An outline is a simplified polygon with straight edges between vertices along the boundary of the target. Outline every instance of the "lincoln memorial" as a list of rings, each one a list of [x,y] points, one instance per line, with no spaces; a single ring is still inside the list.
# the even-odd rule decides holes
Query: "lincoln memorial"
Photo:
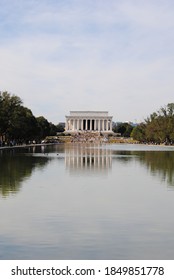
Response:
[[[112,133],[112,116],[109,116],[107,111],[70,111],[70,115],[66,117],[66,121],[65,132],[69,133],[84,132],[84,131],[95,132]]]

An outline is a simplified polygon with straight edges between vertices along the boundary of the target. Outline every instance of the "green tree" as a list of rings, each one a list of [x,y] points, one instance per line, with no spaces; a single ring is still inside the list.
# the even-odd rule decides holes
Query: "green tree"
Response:
[[[62,124],[58,124],[57,127],[57,132],[64,132],[65,130]]]
[[[117,123],[113,129],[113,130],[115,133],[119,133],[122,135],[120,136],[126,137],[130,137],[131,133],[133,129],[133,126],[129,123],[118,123],[118,125]]]
[[[56,135],[58,130],[57,131],[57,126],[50,122],[49,125],[50,129],[49,134],[51,136],[55,136]]]
[[[170,103],[166,106],[162,107],[158,111],[153,113],[146,119],[144,123],[139,125],[135,128],[133,130],[131,135],[133,138],[142,142],[146,141],[158,144],[162,143],[169,144],[173,144],[174,142],[174,103]]]
[[[35,119],[37,119],[38,129],[38,136],[41,138],[39,139],[43,139],[50,134],[50,126],[48,120],[42,116],[40,116]]]
[[[22,142],[26,141],[35,140],[36,137],[38,132],[37,127],[37,123],[36,119],[32,113],[30,109],[26,108],[27,107],[20,106],[20,107],[14,110],[13,111],[12,119],[13,119],[11,124],[7,130],[7,133],[10,139],[14,139],[18,142]]]
[[[146,137],[145,133],[146,131],[146,127],[145,123],[142,123],[134,127],[131,133],[131,137],[136,140],[141,142],[145,142],[146,141]]]
[[[37,119],[38,129],[38,135],[40,139],[44,139],[47,136],[52,136],[56,135],[57,131],[57,129],[56,125],[55,125],[50,122],[48,122],[48,120],[42,116],[35,118]]]
[[[22,100],[17,96],[15,95],[11,95],[7,92],[1,92],[0,95],[0,132],[1,136],[3,134],[7,136],[8,134],[8,129],[12,126],[13,120],[14,111],[18,110],[22,104]]]

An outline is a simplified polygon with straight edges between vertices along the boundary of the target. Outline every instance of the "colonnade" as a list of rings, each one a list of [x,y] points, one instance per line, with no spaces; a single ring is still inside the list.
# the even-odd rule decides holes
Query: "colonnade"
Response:
[[[112,131],[112,119],[110,118],[105,118],[101,119],[97,118],[78,118],[70,117],[66,119],[66,130],[69,131]]]
[[[71,133],[83,131],[88,131],[93,132],[91,131],[102,132],[112,132],[112,116],[109,116],[107,111],[70,111],[70,115],[66,117],[66,124],[65,128],[66,132]]]

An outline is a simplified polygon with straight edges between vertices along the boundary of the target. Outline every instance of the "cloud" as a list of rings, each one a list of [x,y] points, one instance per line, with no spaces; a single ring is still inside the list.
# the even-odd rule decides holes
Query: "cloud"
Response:
[[[27,106],[37,115],[43,115],[55,123],[64,120],[64,115],[75,109],[84,110],[109,110],[116,120],[139,120],[166,103],[172,102],[173,88],[174,83],[172,75],[173,71],[174,41],[172,34],[174,22],[173,15],[173,1],[111,1],[82,1],[78,0],[72,1],[39,1],[8,1],[1,1],[2,9],[0,13],[1,18],[0,29],[1,42],[0,47],[0,58],[1,90],[5,89],[19,95]]]

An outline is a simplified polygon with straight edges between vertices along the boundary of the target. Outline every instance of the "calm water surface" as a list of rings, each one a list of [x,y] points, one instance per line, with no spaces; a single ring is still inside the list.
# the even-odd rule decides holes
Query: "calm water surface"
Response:
[[[60,145],[14,150],[0,150],[0,259],[174,259],[174,147],[154,147],[139,145],[78,145]]]

